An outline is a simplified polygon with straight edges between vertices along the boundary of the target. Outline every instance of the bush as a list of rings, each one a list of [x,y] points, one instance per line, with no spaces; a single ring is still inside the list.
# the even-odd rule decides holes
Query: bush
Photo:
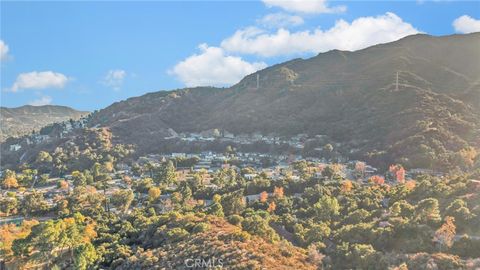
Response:
[[[181,228],[173,228],[166,233],[167,238],[170,243],[172,243],[180,241],[187,237],[190,234],[185,229]]]
[[[242,217],[238,215],[229,215],[227,219],[229,223],[236,226],[240,226],[243,220],[243,217]]]
[[[210,229],[210,225],[206,223],[202,222],[198,224],[196,224],[193,228],[193,233],[198,233],[208,231]]]
[[[250,240],[251,236],[248,232],[242,231],[239,231],[232,233],[232,240],[236,241],[245,242],[249,240]]]

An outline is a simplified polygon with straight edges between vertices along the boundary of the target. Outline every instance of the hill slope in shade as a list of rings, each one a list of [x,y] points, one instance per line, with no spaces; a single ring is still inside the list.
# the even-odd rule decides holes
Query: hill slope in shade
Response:
[[[82,116],[88,114],[88,112],[78,111],[68,107],[64,106],[47,105],[43,106],[33,106],[28,105],[14,108],[0,107],[0,114],[1,128],[0,141],[4,141],[7,137],[19,137],[30,133],[34,130],[38,131],[41,128],[52,123],[65,121],[71,119],[77,120]]]
[[[92,124],[110,128],[118,141],[137,144],[140,150],[152,149],[153,145],[160,145],[169,127],[178,132],[189,132],[207,130],[213,128],[224,129],[237,134],[255,132],[283,134],[325,134],[352,149],[358,149],[356,157],[360,157],[391,162],[397,161],[423,167],[440,166],[450,160],[458,157],[460,151],[472,151],[480,145],[480,33],[439,37],[424,35],[413,35],[391,43],[378,45],[355,52],[333,50],[308,59],[297,59],[270,67],[247,76],[237,84],[229,88],[202,87],[152,93],[115,103],[93,115]]]

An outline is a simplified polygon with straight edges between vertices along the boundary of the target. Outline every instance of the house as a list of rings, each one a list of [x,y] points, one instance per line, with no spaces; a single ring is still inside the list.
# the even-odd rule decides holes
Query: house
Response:
[[[254,179],[257,175],[258,174],[245,174],[244,177],[245,179],[250,180]]]
[[[229,139],[233,139],[235,138],[234,134],[229,132],[225,130],[223,132],[223,137]]]
[[[369,165],[366,165],[365,168],[365,173],[371,175],[376,174],[377,170],[377,168],[375,168]]]
[[[380,222],[379,222],[378,226],[382,228],[388,227],[392,225],[387,221],[382,221]]]
[[[171,157],[174,158],[178,158],[176,157],[181,158],[185,158],[185,153],[171,153]]]
[[[12,144],[14,145],[10,145],[10,151],[17,151],[21,149],[21,145],[19,144]]]

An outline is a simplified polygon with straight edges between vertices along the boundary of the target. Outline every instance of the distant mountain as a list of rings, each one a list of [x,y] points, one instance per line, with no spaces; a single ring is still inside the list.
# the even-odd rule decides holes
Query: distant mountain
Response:
[[[47,105],[43,106],[33,106],[27,105],[24,106],[13,108],[0,107],[0,114],[1,128],[0,141],[4,141],[7,137],[16,137],[25,135],[30,133],[34,130],[38,131],[41,128],[51,123],[60,122],[71,119],[77,120],[82,116],[88,114],[88,112],[75,110],[71,108],[64,106]]]
[[[335,50],[320,54],[310,59],[297,59],[270,67],[247,76],[237,84],[229,88],[218,88],[206,87],[157,92],[115,103],[93,115],[92,125],[110,128],[118,141],[137,144],[140,150],[158,149],[170,128],[178,132],[189,132],[206,130],[214,128],[224,129],[237,134],[255,132],[283,134],[324,134],[341,143],[352,152],[354,157],[387,162],[399,161],[405,164],[422,167],[442,166],[454,159],[480,148],[480,33],[436,37],[420,34],[407,37],[392,43],[378,45],[354,52]]]
[[[354,52],[333,50],[308,59],[296,59],[270,67],[247,76],[237,84],[228,88],[201,87],[156,92],[118,102],[89,116],[88,126],[104,128],[112,133],[113,143],[135,144],[138,154],[187,150],[186,145],[179,140],[165,140],[173,134],[184,132],[200,132],[214,129],[225,130],[237,135],[258,132],[265,134],[290,135],[305,133],[311,136],[321,135],[334,145],[334,150],[353,159],[365,160],[381,168],[397,162],[409,168],[424,168],[448,170],[458,167],[471,169],[480,150],[480,33],[435,37],[421,34],[407,37],[391,43],[377,45]],[[13,140],[1,146],[5,164],[15,164],[20,158],[24,162],[34,159],[39,150],[53,151],[56,147],[65,142],[65,138],[50,138],[49,143],[25,147],[18,151],[11,151],[8,144],[23,143]],[[4,116],[8,110],[2,108],[2,120],[19,118]],[[81,136],[73,132],[70,137]],[[16,122],[28,123],[27,119]]]

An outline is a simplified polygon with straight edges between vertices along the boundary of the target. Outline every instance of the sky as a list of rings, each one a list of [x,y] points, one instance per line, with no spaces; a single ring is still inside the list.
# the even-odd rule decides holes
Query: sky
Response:
[[[150,92],[197,86],[210,86],[227,87],[236,83],[245,76],[265,67],[297,57],[307,58],[334,49],[353,51],[381,43],[391,42],[412,34],[423,33],[434,35],[466,34],[480,31],[480,1],[397,1],[260,0],[256,1],[157,1],[137,2],[115,1],[50,2],[0,1],[0,105],[7,107],[54,104],[90,111],[103,108],[115,102]]]

